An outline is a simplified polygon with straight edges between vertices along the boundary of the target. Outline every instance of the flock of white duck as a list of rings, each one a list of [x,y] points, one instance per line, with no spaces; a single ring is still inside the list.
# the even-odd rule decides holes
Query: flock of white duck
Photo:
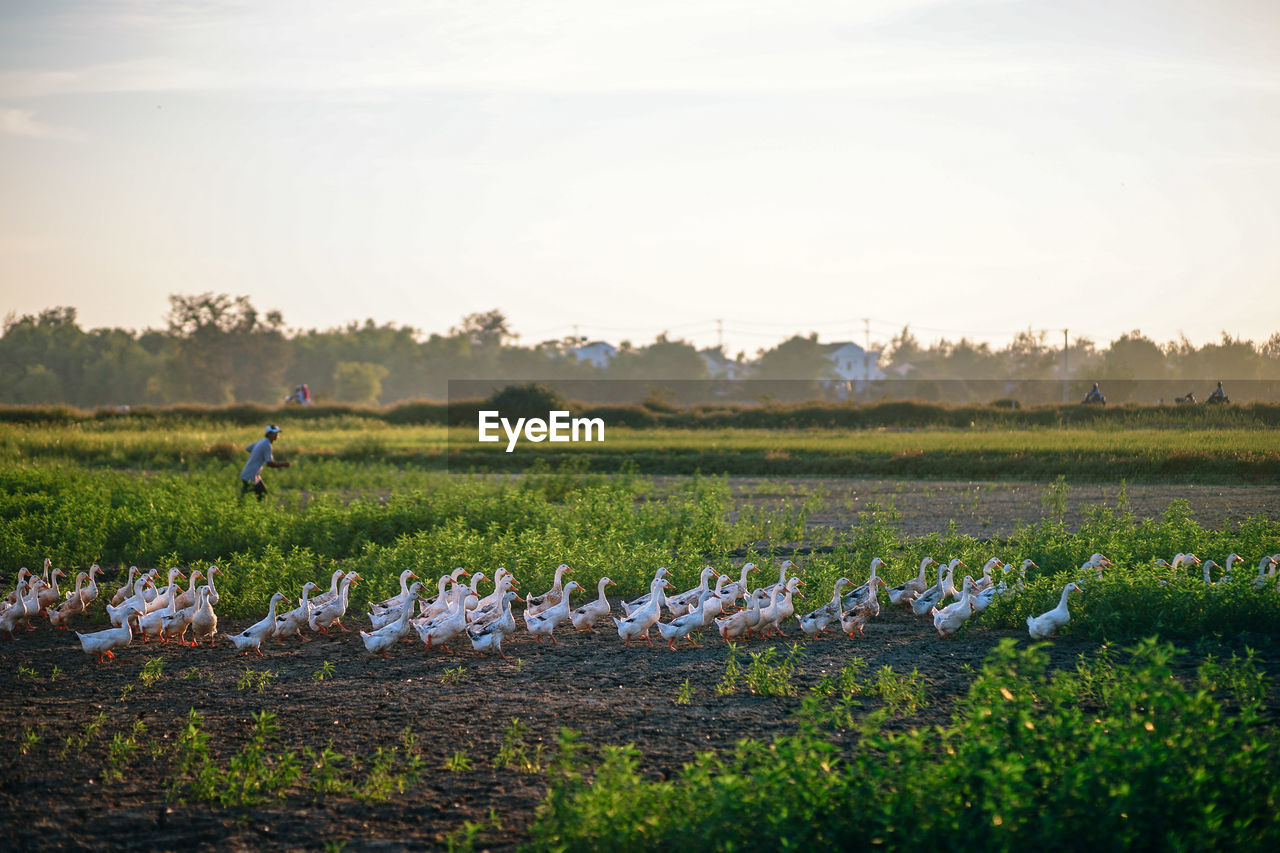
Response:
[[[884,588],[891,606],[909,608],[916,616],[929,617],[940,639],[953,637],[970,618],[983,612],[996,598],[1024,590],[1027,569],[1039,567],[1028,558],[1017,569],[995,557],[986,562],[978,579],[965,575],[957,589],[956,570],[968,567],[957,557],[944,565],[926,556],[915,579],[890,589],[877,572],[887,564],[878,557],[871,561],[869,579],[858,586],[843,576],[836,581],[830,602],[806,614],[796,615],[792,596],[803,583],[789,559],[781,564],[777,583],[751,590],[748,580],[756,565],[743,564],[737,581],[709,566],[703,569],[697,586],[674,595],[669,570],[659,567],[645,595],[622,603],[617,615],[604,590],[615,583],[608,576],[598,580],[596,597],[572,609],[571,594],[583,588],[575,581],[563,582],[572,569],[561,564],[547,593],[520,598],[516,579],[504,567],[495,570],[492,591],[483,596],[478,589],[486,574],[459,568],[439,578],[434,596],[423,595],[423,585],[411,569],[400,573],[400,594],[371,605],[369,630],[359,632],[367,652],[382,655],[413,632],[429,651],[465,637],[477,652],[501,654],[504,638],[518,630],[511,603],[522,600],[525,629],[539,642],[546,637],[556,644],[555,629],[566,621],[580,632],[599,633],[595,626],[609,616],[626,646],[639,639],[651,644],[650,631],[656,629],[672,650],[682,639],[697,647],[694,633],[713,628],[727,641],[785,635],[781,626],[794,616],[804,634],[825,635],[836,625],[849,637],[864,636],[864,626],[882,612],[878,593]],[[217,566],[185,576],[179,568],[169,569],[166,585],[157,586],[158,571],[140,572],[135,565],[105,608],[112,628],[78,636],[84,652],[103,663],[136,637],[195,646],[205,639],[213,646],[217,632]],[[359,573],[335,570],[324,593],[311,581],[303,586],[296,608],[280,612],[279,604],[293,604],[279,591],[272,596],[265,617],[236,635],[225,635],[241,654],[261,653],[261,643],[273,637],[279,645],[289,636],[310,642],[303,629],[327,635],[332,628],[342,631],[351,589],[361,580]],[[43,614],[54,627],[65,629],[99,597],[99,566],[78,574],[74,590],[62,593],[57,582],[66,574],[46,560],[42,576],[21,569],[16,589],[0,605],[0,632],[14,639],[17,628],[35,629],[32,619]],[[1069,594],[1083,591],[1079,581],[1065,583],[1057,607],[1026,620],[1033,639],[1048,639],[1069,622]],[[1163,568],[1201,567],[1206,585],[1222,585],[1241,558],[1233,552],[1222,565],[1182,552],[1169,561],[1155,561]],[[1279,586],[1280,553],[1261,558],[1253,587]],[[1095,554],[1079,568],[1099,574],[1112,563],[1101,554]],[[939,579],[929,586],[925,575],[936,565]],[[671,620],[660,621],[665,608]]]

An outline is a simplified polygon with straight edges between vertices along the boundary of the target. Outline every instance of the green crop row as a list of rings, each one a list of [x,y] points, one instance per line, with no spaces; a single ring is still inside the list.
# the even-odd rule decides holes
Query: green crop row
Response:
[[[858,715],[848,696],[817,689],[805,699],[798,733],[764,742],[747,738],[727,753],[700,752],[672,779],[654,781],[639,770],[642,753],[633,746],[603,747],[597,760],[572,732],[563,733],[548,795],[541,806],[528,850],[660,850],[681,847],[694,838],[707,851],[753,850],[763,839],[779,850],[895,849],[908,850],[1270,850],[1280,843],[1280,759],[1276,728],[1265,718],[1265,682],[1252,659],[1204,662],[1190,685],[1173,677],[1174,648],[1144,640],[1122,664],[1106,653],[1072,671],[1051,673],[1042,647],[1018,648],[1008,639],[995,648],[945,726],[904,730],[884,727],[884,714]],[[827,733],[853,722],[855,735],[841,747]]]
[[[1212,530],[1195,522],[1185,501],[1173,501],[1161,519],[1135,518],[1122,491],[1116,506],[1090,508],[1078,529],[1067,529],[1061,514],[1067,487],[1062,481],[1046,491],[1047,519],[987,542],[961,535],[941,509],[935,534],[903,536],[892,505],[871,505],[852,528],[809,525],[823,493],[800,488],[778,509],[734,508],[726,479],[703,476],[659,484],[629,473],[610,476],[546,469],[514,478],[450,475],[333,461],[272,472],[271,485],[284,499],[241,500],[230,473],[215,466],[142,475],[53,464],[0,465],[0,568],[10,579],[20,566],[38,566],[46,555],[63,568],[84,568],[96,562],[122,574],[127,567],[222,566],[223,609],[229,616],[256,613],[277,588],[293,597],[308,579],[326,586],[334,568],[359,571],[364,580],[355,601],[377,600],[396,591],[398,574],[411,568],[428,584],[457,565],[492,576],[499,565],[513,571],[528,590],[548,587],[555,567],[566,562],[586,589],[607,574],[627,597],[644,591],[658,566],[667,566],[681,588],[692,587],[703,564],[735,574],[745,559],[759,564],[761,582],[771,582],[779,562],[797,543],[811,543],[814,552],[796,559],[805,582],[796,604],[801,612],[826,600],[837,578],[864,579],[873,556],[889,561],[883,574],[892,586],[913,577],[923,557],[963,559],[973,574],[993,555],[1016,565],[1034,559],[1025,593],[1000,600],[973,625],[1021,629],[1026,616],[1051,608],[1063,583],[1083,576],[1086,592],[1071,601],[1076,617],[1068,629],[1101,638],[1130,639],[1154,632],[1177,638],[1243,631],[1272,631],[1280,621],[1280,593],[1255,591],[1251,579],[1260,556],[1280,551],[1280,522],[1262,517]],[[1230,582],[1206,587],[1195,569],[1156,571],[1154,561],[1187,550],[1222,563],[1232,551],[1246,558]],[[1106,554],[1115,565],[1100,580],[1078,568],[1094,551]]]
[[[480,444],[474,427],[394,426],[366,419],[336,418],[289,426],[275,451],[280,458],[303,464],[345,462],[357,469],[381,464],[409,471],[439,470],[519,473],[538,465],[576,465],[605,474],[625,466],[644,474],[720,473],[774,476],[818,475],[955,479],[1016,479],[1049,480],[1068,471],[1076,481],[1204,482],[1208,483],[1267,482],[1280,478],[1280,431],[1261,429],[991,429],[977,428],[892,431],[720,429],[711,430],[607,428],[604,442],[560,444],[522,442],[510,453],[505,442]],[[35,460],[87,467],[160,471],[223,468],[229,480],[246,457],[245,447],[261,434],[227,423],[191,422],[179,428],[155,428],[133,421],[110,420],[43,426],[0,425],[0,463]]]

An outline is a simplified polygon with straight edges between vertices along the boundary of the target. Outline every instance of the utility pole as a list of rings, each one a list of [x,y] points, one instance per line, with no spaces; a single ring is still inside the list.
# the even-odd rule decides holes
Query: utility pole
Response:
[[[1063,369],[1062,392],[1062,402],[1065,403],[1069,402],[1068,394],[1069,390],[1069,358],[1068,329],[1064,329]]]
[[[863,340],[866,344],[863,348],[863,378],[864,382],[869,382],[872,377],[872,320],[864,315],[863,322]]]
[[[716,319],[717,327],[717,348],[723,352],[723,319]]]
[[[573,334],[573,338],[575,342],[575,345],[581,342],[579,335],[579,324],[572,324]]]

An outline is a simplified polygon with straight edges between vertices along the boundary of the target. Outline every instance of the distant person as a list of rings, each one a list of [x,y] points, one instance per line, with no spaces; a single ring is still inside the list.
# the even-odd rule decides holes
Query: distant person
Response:
[[[1105,398],[1100,391],[1099,385],[1096,381],[1091,389],[1086,395],[1082,402],[1086,404],[1101,403],[1105,403]]]
[[[267,490],[259,473],[263,467],[276,468],[290,467],[290,462],[278,462],[273,459],[272,445],[282,431],[278,426],[270,425],[265,430],[265,437],[246,447],[250,457],[240,474],[241,485],[240,500],[252,489],[260,502],[266,497]]]
[[[292,393],[285,398],[285,404],[295,403],[302,405],[311,405],[312,403],[310,392],[308,387],[305,383],[296,387]]]
[[[1224,391],[1221,381],[1218,381],[1215,389],[1209,396],[1206,402],[1212,404],[1227,403],[1229,401]]]

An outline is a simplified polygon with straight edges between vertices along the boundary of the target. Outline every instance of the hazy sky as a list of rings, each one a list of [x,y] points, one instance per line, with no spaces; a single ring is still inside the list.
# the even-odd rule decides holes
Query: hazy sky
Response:
[[[923,341],[965,335],[1003,345],[1017,329],[1069,329],[1103,343],[1134,327],[1157,339],[1215,340],[1222,331],[1262,341],[1280,325],[1280,7],[1274,0],[1141,0],[765,2],[461,0],[454,2],[6,1],[0,8],[0,313],[76,305],[83,325],[161,326],[170,292],[247,294],[260,309],[280,309],[291,327],[328,327],[367,317],[442,332],[467,313],[500,307],[527,344],[571,332],[643,344],[662,331],[712,345],[722,317],[727,347],[752,352],[796,331],[861,341],[866,316],[875,342],[909,322]]]

